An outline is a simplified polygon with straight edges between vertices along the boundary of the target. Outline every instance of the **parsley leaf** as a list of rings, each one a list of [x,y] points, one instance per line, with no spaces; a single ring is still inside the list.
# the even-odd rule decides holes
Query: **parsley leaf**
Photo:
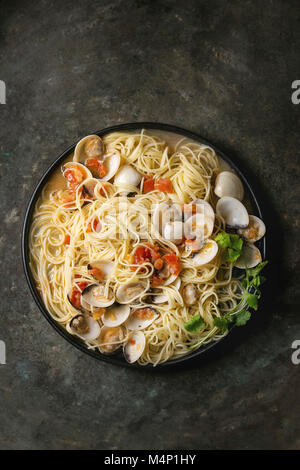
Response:
[[[268,263],[268,261],[264,261],[257,265],[256,267],[247,269],[247,270],[249,277],[256,278],[262,270]]]
[[[228,318],[224,317],[215,317],[214,320],[214,326],[215,326],[221,330],[221,333],[225,333],[225,332],[228,328],[230,321]]]
[[[230,247],[231,243],[230,236],[228,233],[224,232],[220,232],[215,238],[215,240],[218,244],[220,248],[225,248]]]
[[[244,298],[247,304],[255,310],[259,309],[258,308],[258,297],[256,294],[252,294],[246,291],[244,295]]]
[[[235,234],[231,234],[230,237],[231,243],[231,247],[237,251],[241,251],[243,246],[243,240],[239,236]]]
[[[233,262],[237,260],[240,256],[241,253],[240,252],[235,250],[231,248],[229,248],[224,252],[223,256],[224,260],[229,262]]]
[[[221,232],[214,238],[220,248],[224,249],[223,256],[224,260],[228,262],[233,262],[237,260],[240,256],[242,251],[243,244],[243,240],[236,234],[230,234],[225,232]]]
[[[184,326],[186,330],[192,333],[196,333],[197,331],[205,326],[205,322],[201,316],[200,314],[192,317],[188,322],[184,323]]]
[[[251,312],[248,310],[243,309],[237,313],[235,319],[236,317],[236,322],[235,322],[237,326],[242,326],[246,324],[247,322],[251,317]]]

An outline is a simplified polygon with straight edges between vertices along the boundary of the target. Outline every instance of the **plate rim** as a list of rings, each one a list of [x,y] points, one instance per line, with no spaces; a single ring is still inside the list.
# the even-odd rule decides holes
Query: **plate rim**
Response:
[[[76,347],[80,351],[100,361],[126,367],[142,370],[156,370],[169,368],[179,366],[185,363],[192,363],[196,359],[201,357],[223,341],[229,336],[234,326],[231,327],[227,335],[206,345],[187,355],[164,362],[154,366],[152,364],[142,365],[136,363],[130,364],[119,354],[107,356],[93,349],[88,349],[80,339],[70,334],[55,321],[46,308],[37,290],[30,270],[29,255],[29,233],[35,204],[43,188],[46,181],[61,163],[74,149],[81,137],[56,157],[40,178],[33,191],[26,206],[21,235],[21,251],[23,268],[29,289],[34,300],[40,311],[53,328],[69,343]],[[104,128],[90,134],[97,135],[101,137],[109,133],[119,131],[133,131],[138,129],[159,130],[178,134],[209,146],[233,168],[245,185],[255,207],[255,213],[263,220],[263,212],[260,204],[249,180],[244,173],[234,161],[215,145],[196,132],[192,131],[170,124],[146,121],[147,122],[135,122],[118,124]],[[263,259],[266,259],[267,248],[266,247],[266,235],[261,242],[262,245]]]

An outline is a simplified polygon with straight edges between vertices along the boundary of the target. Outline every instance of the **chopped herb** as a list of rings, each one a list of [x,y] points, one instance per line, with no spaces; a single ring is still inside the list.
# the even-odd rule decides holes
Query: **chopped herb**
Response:
[[[247,304],[248,305],[255,310],[257,310],[258,306],[258,296],[255,294],[248,293],[247,290],[244,294],[244,298]]]
[[[225,332],[228,328],[229,324],[231,321],[229,317],[223,316],[225,317],[215,317],[214,320],[214,326],[221,330],[221,333],[225,333]]]
[[[235,320],[236,318],[235,324],[238,326],[242,326],[246,324],[247,322],[251,317],[251,313],[249,310],[241,309],[236,315]]]
[[[184,324],[185,329],[190,332],[192,333],[196,333],[197,331],[201,329],[205,326],[205,322],[201,316],[202,315],[195,315],[189,321]]]
[[[241,255],[243,244],[243,240],[236,234],[230,234],[225,232],[221,232],[214,238],[220,248],[224,250],[223,253],[223,259],[228,262],[233,262],[237,260]]]

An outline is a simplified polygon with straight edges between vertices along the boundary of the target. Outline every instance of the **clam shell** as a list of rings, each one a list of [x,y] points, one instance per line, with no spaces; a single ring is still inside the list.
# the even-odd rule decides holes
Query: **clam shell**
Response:
[[[87,158],[92,158],[103,159],[104,149],[104,145],[102,140],[99,136],[95,135],[88,135],[79,141],[76,146],[74,152],[73,161],[76,162],[84,163]]]
[[[217,214],[222,217],[225,221],[226,225],[233,228],[244,228],[248,226],[249,222],[249,218],[248,213],[244,205],[237,199],[230,197],[227,196],[223,197],[217,202],[216,209]]]
[[[145,335],[141,332],[143,331],[133,331],[123,348],[123,353],[125,358],[129,363],[133,363],[137,361],[143,353],[145,348],[146,341],[145,339]]]
[[[190,215],[194,215],[191,211],[194,206],[196,206],[196,214],[203,214],[205,217],[209,217],[213,219],[214,222],[215,218],[215,214],[214,211],[212,207],[208,202],[203,199],[194,199],[193,201],[188,204],[185,204],[183,210],[184,208],[184,220],[186,221],[192,216]]]
[[[141,175],[136,169],[129,165],[123,165],[118,171],[115,176],[114,181],[114,185],[118,186],[121,185],[126,185],[137,186],[140,182],[142,177]]]
[[[146,328],[147,327],[159,316],[156,310],[149,306],[145,306],[134,309],[127,320],[126,323],[128,330],[141,330]]]
[[[102,316],[101,319],[104,325],[108,327],[115,327],[120,325],[125,322],[128,318],[130,313],[130,307],[127,305],[122,305],[114,304],[113,306],[109,307],[106,311]]]
[[[70,321],[70,330],[75,334],[81,338],[87,341],[93,341],[95,340],[99,337],[100,333],[100,328],[99,323],[88,316],[85,316],[86,321],[88,322],[89,330],[87,333],[81,334],[76,331],[72,326],[72,325],[73,320],[77,317],[75,317]]]
[[[201,250],[193,255],[193,262],[196,266],[200,266],[204,265],[208,263],[214,259],[218,252],[218,244],[213,240],[210,239],[206,241],[206,242],[201,249]]]
[[[103,307],[107,307],[113,304],[115,300],[114,296],[113,295],[109,298],[104,297],[103,293],[104,287],[103,285],[99,284],[91,284],[84,289],[81,296],[81,304],[87,304],[91,306],[100,308]]]
[[[115,175],[119,168],[120,164],[120,155],[116,153],[111,153],[113,154],[108,154],[104,159],[103,164],[107,171],[107,174],[103,177],[98,179],[101,181],[108,181]]]
[[[74,168],[75,170],[77,166],[77,168],[81,170],[79,171],[85,174],[85,179],[90,178],[92,178],[92,174],[88,168],[82,164],[77,162],[73,162],[75,161],[71,162],[68,162],[63,165],[61,169],[64,177],[65,177],[65,174],[66,170]]]
[[[165,223],[167,224],[163,227],[162,234],[165,239],[170,241],[176,244],[180,244],[183,238],[184,234],[184,225],[182,221],[179,220],[177,221]]]
[[[88,270],[90,269],[97,268],[101,271],[103,275],[103,279],[105,279],[109,278],[114,268],[115,264],[115,263],[111,261],[101,260],[95,260],[97,261],[92,261],[87,265]]]
[[[170,222],[178,221],[182,221],[182,212],[181,205],[171,201],[167,201],[156,205],[152,215],[152,223],[156,230],[161,234],[165,225]]]
[[[264,236],[266,231],[266,227],[263,221],[259,218],[253,215],[249,215],[249,223],[247,227],[242,229],[237,230],[239,235],[240,235],[246,240],[253,243],[259,240]]]
[[[147,281],[147,283],[138,282],[137,280],[137,282],[133,282],[119,286],[116,292],[116,299],[118,303],[122,304],[126,304],[130,303],[139,298],[148,290],[149,286],[149,281]]]
[[[235,198],[241,201],[244,196],[244,190],[243,185],[240,179],[237,175],[232,172],[228,171],[224,171],[219,173],[216,179],[214,193],[220,198],[227,196]]]
[[[260,251],[256,246],[251,243],[245,243],[242,249],[242,253],[235,263],[235,266],[240,269],[252,268],[256,266],[261,262],[262,262],[262,257]]]
[[[203,240],[208,238],[212,234],[214,227],[214,216],[213,219],[210,215],[206,215],[202,213],[196,213],[187,220],[184,225],[184,234],[187,239],[192,239],[196,238],[198,240]]]
[[[124,330],[122,326],[118,326],[114,327],[103,326],[100,331],[100,334],[98,340],[98,346],[101,353],[106,354],[110,354],[116,351],[120,347],[122,342],[124,338]]]

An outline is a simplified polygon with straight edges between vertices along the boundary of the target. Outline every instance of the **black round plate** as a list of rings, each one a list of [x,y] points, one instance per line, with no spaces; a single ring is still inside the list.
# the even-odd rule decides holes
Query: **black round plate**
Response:
[[[60,165],[63,160],[74,150],[76,143],[74,143],[61,154],[46,171],[40,180],[31,197],[25,215],[22,233],[22,259],[26,277],[30,290],[37,305],[42,313],[55,330],[70,343],[83,352],[99,360],[115,364],[143,369],[154,369],[152,365],[142,366],[138,364],[128,364],[120,353],[110,356],[104,355],[97,351],[89,350],[79,338],[71,335],[63,328],[55,322],[45,307],[36,288],[29,266],[29,232],[35,205],[38,198],[46,182],[51,175]],[[132,131],[144,128],[144,129],[166,131],[184,136],[208,145],[234,169],[241,179],[248,193],[254,214],[263,219],[260,205],[248,180],[232,160],[212,144],[197,134],[175,126],[166,124],[146,122],[137,122],[112,126],[102,130],[92,133],[102,136],[115,131]],[[188,355],[157,365],[155,369],[167,368],[173,366],[178,366],[201,357],[205,354],[211,353],[213,348],[229,337],[227,336],[202,347]],[[266,257],[266,238],[264,237],[258,244],[264,260]]]

